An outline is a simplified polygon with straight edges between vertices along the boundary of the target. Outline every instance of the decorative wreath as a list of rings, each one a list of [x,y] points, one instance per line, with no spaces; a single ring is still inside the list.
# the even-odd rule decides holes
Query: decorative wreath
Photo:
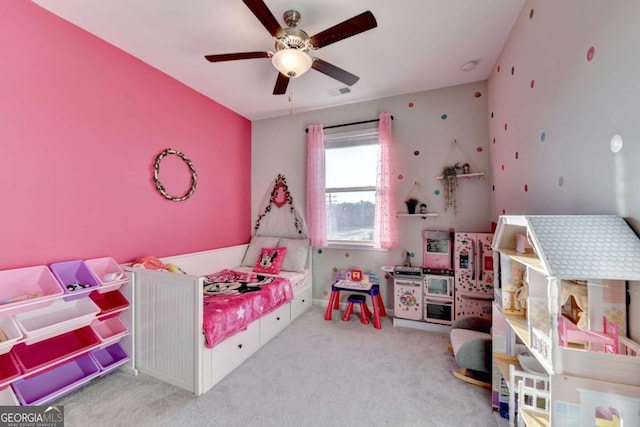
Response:
[[[154,182],[159,192],[167,199],[178,202],[180,201],[184,201],[191,197],[195,191],[197,183],[197,176],[196,171],[192,163],[183,153],[173,149],[166,149],[157,156],[154,167]],[[187,165],[191,171],[191,188],[181,197],[172,196],[167,193],[165,188],[159,179],[160,163],[163,158],[170,154],[179,156]]]

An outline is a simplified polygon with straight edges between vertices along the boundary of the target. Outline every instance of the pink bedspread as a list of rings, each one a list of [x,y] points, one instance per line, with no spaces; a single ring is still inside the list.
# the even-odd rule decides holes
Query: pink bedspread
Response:
[[[287,278],[227,270],[223,270],[219,272],[205,276],[203,325],[206,345],[209,349],[229,337],[247,328],[250,323],[293,299],[293,292],[291,283]]]

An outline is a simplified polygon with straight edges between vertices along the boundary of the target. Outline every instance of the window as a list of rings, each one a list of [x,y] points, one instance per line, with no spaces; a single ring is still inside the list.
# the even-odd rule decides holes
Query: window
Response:
[[[325,136],[325,188],[327,239],[329,243],[346,243],[373,246],[374,236],[375,204],[378,199],[376,187],[379,150],[378,128],[355,131],[336,133]]]

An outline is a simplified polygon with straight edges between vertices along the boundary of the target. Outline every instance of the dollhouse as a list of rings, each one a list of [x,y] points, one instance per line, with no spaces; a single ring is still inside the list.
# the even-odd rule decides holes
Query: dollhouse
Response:
[[[563,216],[500,216],[493,243],[494,259],[496,273],[493,326],[494,367],[493,372],[493,402],[495,407],[507,405],[511,425],[574,426],[594,425],[603,426],[640,425],[640,370],[639,345],[628,337],[628,281],[640,281],[640,240],[622,217],[606,215],[567,215]]]

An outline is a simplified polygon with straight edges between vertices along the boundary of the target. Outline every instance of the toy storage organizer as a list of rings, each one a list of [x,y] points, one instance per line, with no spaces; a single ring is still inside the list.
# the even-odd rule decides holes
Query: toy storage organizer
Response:
[[[132,314],[129,309],[130,303],[121,290],[131,295],[128,277],[112,257],[104,257],[85,261],[79,260],[56,263],[46,266],[37,266],[0,271],[0,367],[0,405],[38,405],[47,404],[84,385],[95,378],[107,374],[130,360]]]

